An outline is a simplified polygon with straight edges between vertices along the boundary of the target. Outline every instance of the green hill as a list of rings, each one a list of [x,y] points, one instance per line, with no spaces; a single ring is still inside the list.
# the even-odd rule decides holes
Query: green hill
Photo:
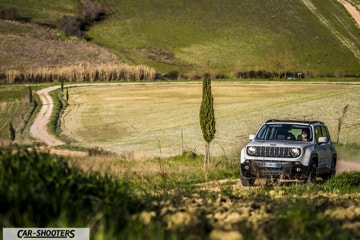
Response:
[[[124,61],[133,64],[144,64],[155,68],[160,72],[164,73],[174,70],[190,75],[201,74],[208,61],[214,74],[224,74],[231,77],[234,73],[245,71],[258,71],[281,72],[286,71],[306,73],[311,76],[328,75],[360,74],[360,29],[356,27],[350,16],[339,2],[332,0],[243,0],[239,1],[231,0],[178,0],[174,1],[156,0],[98,0],[98,7],[105,15],[104,19],[91,25],[86,33],[91,42],[104,47]],[[84,7],[75,0],[58,1],[0,0],[0,8],[16,7],[20,16],[35,22],[57,25],[64,15],[81,17]],[[82,0],[82,4],[88,4],[91,0]]]

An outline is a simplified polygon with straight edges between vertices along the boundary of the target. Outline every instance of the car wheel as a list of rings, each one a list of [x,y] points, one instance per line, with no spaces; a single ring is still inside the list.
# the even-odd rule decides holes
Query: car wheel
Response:
[[[255,182],[256,178],[253,178],[245,177],[242,175],[241,174],[240,179],[242,186],[253,186]]]
[[[316,183],[317,169],[316,163],[315,162],[311,162],[309,171],[308,176],[306,183]]]
[[[326,179],[326,180],[331,178],[332,177],[336,174],[336,159],[333,159],[331,163],[331,168],[329,174],[327,174]]]

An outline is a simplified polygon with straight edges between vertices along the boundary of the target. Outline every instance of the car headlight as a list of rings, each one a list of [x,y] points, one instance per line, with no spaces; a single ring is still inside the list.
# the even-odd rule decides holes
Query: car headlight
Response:
[[[247,148],[247,154],[251,156],[255,156],[257,154],[256,147],[252,146],[251,146]]]
[[[290,151],[290,153],[292,157],[296,157],[300,156],[301,152],[301,149],[299,148],[291,148]]]

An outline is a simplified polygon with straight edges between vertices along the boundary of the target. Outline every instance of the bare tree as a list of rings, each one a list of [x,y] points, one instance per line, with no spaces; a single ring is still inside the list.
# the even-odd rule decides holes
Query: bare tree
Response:
[[[339,143],[339,139],[340,133],[345,117],[345,116],[349,109],[349,104],[345,105],[342,111],[342,115],[341,115],[338,120],[337,137],[337,141],[335,142]]]

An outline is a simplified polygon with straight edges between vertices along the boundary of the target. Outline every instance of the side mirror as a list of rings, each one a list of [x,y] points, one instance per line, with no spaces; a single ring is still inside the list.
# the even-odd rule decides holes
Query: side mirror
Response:
[[[318,142],[318,143],[322,144],[320,143],[327,143],[328,142],[328,138],[326,137],[319,137]]]
[[[255,135],[251,134],[250,136],[249,134],[249,140],[252,141],[255,139]]]

